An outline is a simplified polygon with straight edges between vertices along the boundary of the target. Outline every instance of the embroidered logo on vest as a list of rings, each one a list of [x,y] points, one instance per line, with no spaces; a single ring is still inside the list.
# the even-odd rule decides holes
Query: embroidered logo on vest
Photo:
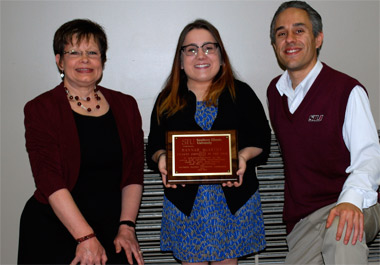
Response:
[[[310,115],[308,121],[309,122],[321,122],[323,119],[324,115]]]

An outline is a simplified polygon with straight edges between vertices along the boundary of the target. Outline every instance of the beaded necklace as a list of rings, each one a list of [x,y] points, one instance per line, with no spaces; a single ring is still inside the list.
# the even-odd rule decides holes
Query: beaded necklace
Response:
[[[91,97],[82,98],[78,96],[74,96],[70,94],[69,90],[65,87],[64,88],[66,93],[69,101],[75,101],[77,106],[78,106],[84,109],[88,112],[91,112],[92,110],[92,109],[88,107],[88,108],[83,105],[81,101],[85,101],[89,102],[91,99]],[[97,101],[99,101],[101,100],[101,96],[100,98],[97,93],[99,90],[96,86],[94,89],[94,96]],[[95,107],[96,109],[100,109],[100,105],[98,103]]]

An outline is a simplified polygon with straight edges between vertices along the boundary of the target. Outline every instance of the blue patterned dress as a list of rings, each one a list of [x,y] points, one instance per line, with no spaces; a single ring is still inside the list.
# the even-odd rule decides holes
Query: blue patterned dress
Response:
[[[262,250],[266,245],[263,219],[259,191],[257,191],[233,216],[228,208],[222,188],[220,184],[210,184],[206,185],[200,185],[198,191],[191,214],[188,217],[177,208],[164,196],[161,231],[161,251],[173,251],[174,257],[182,261],[191,262],[220,261],[227,259],[231,259],[247,255]],[[210,130],[213,123],[217,115],[218,108],[214,106],[208,106],[203,102],[197,102],[197,108],[195,117],[196,122],[200,125],[203,130]]]

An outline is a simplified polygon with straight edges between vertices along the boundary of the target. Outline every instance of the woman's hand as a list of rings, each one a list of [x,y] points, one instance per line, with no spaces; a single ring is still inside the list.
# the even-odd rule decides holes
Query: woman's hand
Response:
[[[129,264],[133,264],[133,260],[132,255],[134,256],[138,264],[139,265],[144,265],[144,262],[142,253],[143,253],[140,249],[136,236],[134,228],[124,225],[120,225],[118,233],[114,241],[114,244],[116,249],[116,253],[120,253],[122,249],[123,248],[127,257]]]
[[[236,174],[239,176],[239,180],[234,182],[229,181],[226,183],[222,183],[223,187],[227,186],[228,187],[238,187],[242,185],[243,181],[243,176],[246,170],[247,166],[247,161],[257,156],[263,151],[261,148],[253,147],[246,147],[239,151],[238,156],[238,169]]]
[[[246,158],[240,155],[238,157],[238,163],[239,163],[237,172],[236,173],[238,176],[238,181],[234,181],[234,182],[229,181],[225,183],[222,183],[222,186],[225,187],[225,186],[230,187],[238,187],[242,185],[243,181],[243,176],[245,172],[246,168]]]
[[[168,184],[167,181],[167,172],[166,157],[166,153],[161,153],[158,157],[158,162],[157,160],[158,165],[158,169],[161,175],[162,180],[163,184],[166,188],[177,188],[177,185],[175,184]]]
[[[74,201],[70,193],[67,189],[61,189],[56,191],[49,196],[49,203],[59,219],[68,230],[74,238],[78,238],[94,233],[93,230],[84,218]],[[102,265],[106,264],[107,258],[105,250],[96,237],[93,237],[82,242],[77,246],[75,256],[71,264],[72,265],[77,265],[78,263],[81,265]]]
[[[78,244],[76,251],[75,257],[71,263],[70,265],[77,265],[78,263],[81,265],[105,265],[107,260],[107,258],[105,250],[96,237],[93,237]]]

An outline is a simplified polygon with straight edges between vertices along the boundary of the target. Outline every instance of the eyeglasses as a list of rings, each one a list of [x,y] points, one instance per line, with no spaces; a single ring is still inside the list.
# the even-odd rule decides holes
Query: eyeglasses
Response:
[[[81,58],[83,55],[85,53],[87,57],[92,59],[96,59],[100,58],[100,53],[96,51],[81,51],[72,50],[68,51],[64,51],[63,54],[69,54],[67,55],[71,58]]]
[[[217,43],[205,43],[201,46],[200,47],[194,44],[192,44],[186,45],[181,47],[181,49],[187,57],[188,56],[196,56],[198,53],[198,49],[201,48],[202,48],[203,52],[207,55],[211,54],[215,54],[217,49],[219,46],[219,44]]]

